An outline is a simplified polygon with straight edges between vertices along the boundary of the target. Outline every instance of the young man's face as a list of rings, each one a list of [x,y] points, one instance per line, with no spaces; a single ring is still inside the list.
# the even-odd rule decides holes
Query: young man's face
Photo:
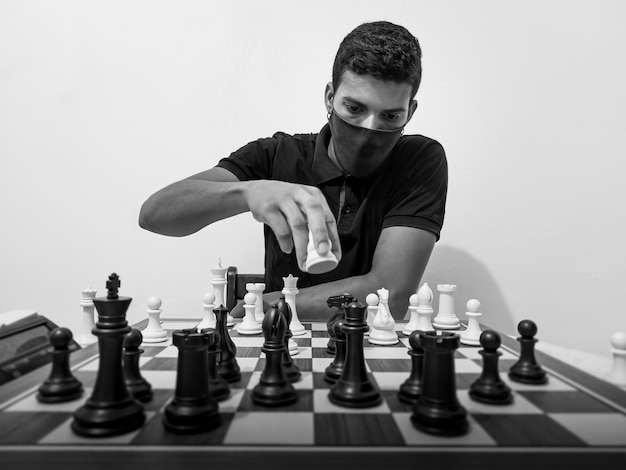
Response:
[[[343,73],[339,86],[333,90],[333,84],[329,83],[326,90],[326,102],[327,110],[331,113],[332,107],[345,120],[352,124],[369,129],[381,129],[386,130],[398,128],[404,126],[412,115],[417,105],[416,101],[411,99],[412,89],[411,84],[379,80],[370,75],[360,75],[346,69]]]
[[[344,121],[358,128],[380,131],[390,131],[402,128],[410,119],[417,106],[417,102],[411,99],[412,89],[411,84],[379,80],[370,75],[360,75],[346,69],[337,88],[331,83],[326,86],[325,102],[328,113],[334,113]],[[359,132],[353,128],[339,127],[341,124],[331,122],[331,131],[335,131],[332,139],[331,151],[344,170],[356,176],[366,176],[375,170],[383,161],[391,149],[385,142],[394,143],[394,136],[381,132]],[[395,139],[399,138],[399,131]]]

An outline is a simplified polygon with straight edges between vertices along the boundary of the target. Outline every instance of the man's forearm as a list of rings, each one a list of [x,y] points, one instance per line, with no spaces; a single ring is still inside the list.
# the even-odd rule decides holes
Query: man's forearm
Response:
[[[186,179],[168,186],[159,191],[146,200],[140,211],[139,224],[142,228],[165,235],[174,236],[183,236],[191,234],[216,221],[248,211],[244,195],[245,182],[216,182],[190,179]]]
[[[327,306],[328,297],[344,293],[348,293],[357,298],[359,302],[365,304],[367,295],[383,287],[389,289],[390,293],[389,304],[391,312],[396,320],[403,318],[407,310],[409,296],[416,290],[402,290],[392,285],[384,285],[384,281],[379,281],[371,274],[356,276],[315,286],[300,289],[296,299],[297,311],[299,318],[305,320],[326,321],[335,311]],[[277,301],[280,296],[279,291],[267,295],[265,300],[269,303]]]

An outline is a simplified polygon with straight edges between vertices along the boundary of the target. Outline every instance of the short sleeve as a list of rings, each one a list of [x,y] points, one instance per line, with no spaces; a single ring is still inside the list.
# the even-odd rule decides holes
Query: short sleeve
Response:
[[[250,142],[231,154],[229,157],[221,159],[216,166],[226,169],[231,172],[241,181],[261,179],[269,179],[272,171],[277,144],[277,139],[274,137],[270,138],[264,138]]]
[[[393,226],[408,226],[422,229],[433,232],[439,240],[444,220],[448,180],[448,167],[444,149],[437,141],[420,136],[409,136],[401,142],[397,158],[392,162],[393,167],[392,172],[395,181],[389,199],[383,222],[382,228]]]

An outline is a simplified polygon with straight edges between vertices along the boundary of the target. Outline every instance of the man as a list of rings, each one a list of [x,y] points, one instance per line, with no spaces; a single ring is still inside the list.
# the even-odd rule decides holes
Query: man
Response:
[[[332,81],[326,85],[325,100],[328,122],[318,134],[287,135],[282,133],[247,144],[211,169],[170,185],[151,196],[142,206],[139,223],[144,229],[171,236],[186,236],[216,221],[247,211],[264,224],[265,241],[266,301],[271,303],[279,299],[283,277],[291,273],[299,278],[298,313],[304,319],[326,319],[330,313],[325,301],[329,296],[349,292],[363,302],[368,294],[384,287],[390,291],[390,310],[399,319],[406,311],[409,297],[417,288],[443,223],[447,188],[447,165],[444,150],[436,141],[420,135],[403,136],[403,130],[417,108],[415,97],[421,78],[421,51],[418,41],[403,27],[385,21],[362,24],[343,39],[334,62]],[[309,232],[318,252],[323,255],[331,250],[340,262],[335,269],[323,274],[305,273]]]

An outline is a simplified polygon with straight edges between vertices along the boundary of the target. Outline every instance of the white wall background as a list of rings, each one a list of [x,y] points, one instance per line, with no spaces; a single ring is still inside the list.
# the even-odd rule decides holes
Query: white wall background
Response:
[[[339,42],[356,24],[382,18],[404,25],[421,39],[425,79],[418,95],[420,106],[407,131],[437,138],[446,147],[450,170],[449,202],[444,230],[423,281],[458,284],[457,309],[461,315],[469,297],[481,299],[484,322],[512,334],[519,319],[532,318],[539,324],[541,340],[608,356],[610,333],[626,329],[623,288],[626,277],[626,248],[624,124],[626,69],[625,1],[557,0],[403,1],[163,1],[0,0],[0,311],[29,307],[68,327],[81,318],[80,290],[91,285],[103,292],[106,277],[115,270],[122,278],[122,294],[135,298],[128,315],[133,322],[145,317],[146,300],[155,294],[163,299],[164,316],[201,316],[202,294],[209,290],[210,270],[218,258],[244,272],[262,271],[262,229],[247,213],[182,239],[162,237],[139,229],[137,215],[143,200],[164,185],[210,167],[239,146],[277,131],[316,132],[325,122],[323,92]]]

